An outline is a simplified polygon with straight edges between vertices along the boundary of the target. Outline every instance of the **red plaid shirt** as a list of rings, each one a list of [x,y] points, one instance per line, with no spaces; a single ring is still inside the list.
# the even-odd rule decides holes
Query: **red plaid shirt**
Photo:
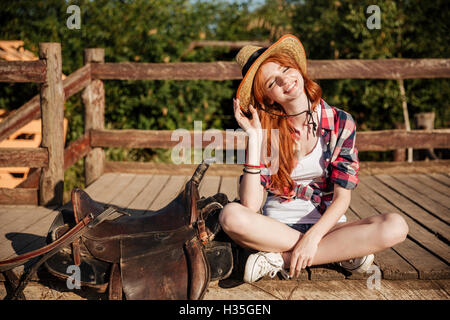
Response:
[[[319,212],[323,214],[327,208],[329,203],[332,199],[335,184],[347,189],[353,189],[357,186],[359,165],[358,154],[355,144],[356,132],[356,126],[354,120],[350,114],[335,107],[331,107],[322,99],[320,100],[321,114],[321,136],[327,146],[324,151],[325,167],[325,174],[308,185],[305,186],[297,184],[293,191],[281,194],[270,188],[270,174],[261,174],[261,183],[270,194],[278,196],[280,202],[289,201],[299,198],[310,200],[318,208]]]

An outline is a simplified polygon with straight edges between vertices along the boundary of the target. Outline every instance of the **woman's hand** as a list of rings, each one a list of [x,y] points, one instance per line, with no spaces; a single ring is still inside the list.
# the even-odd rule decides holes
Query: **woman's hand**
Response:
[[[239,125],[243,130],[249,134],[254,133],[259,133],[261,129],[261,125],[259,117],[257,112],[255,108],[251,105],[249,105],[249,109],[251,113],[253,119],[249,119],[242,111],[240,107],[239,100],[237,99],[233,99],[234,107],[234,112],[235,118]]]
[[[294,277],[292,276],[298,277],[302,269],[312,265],[313,259],[317,251],[320,240],[317,237],[311,236],[306,233],[301,238],[297,243],[294,248],[291,252],[290,267],[289,276]]]

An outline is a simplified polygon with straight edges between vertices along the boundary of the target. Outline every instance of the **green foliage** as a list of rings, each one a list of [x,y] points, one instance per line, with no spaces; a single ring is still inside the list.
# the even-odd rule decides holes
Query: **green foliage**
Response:
[[[247,11],[246,6],[220,1],[211,3],[182,0],[137,0],[133,1],[97,0],[62,1],[58,0],[19,0],[3,3],[0,12],[1,29],[0,40],[23,40],[27,49],[38,55],[38,42],[60,42],[62,46],[63,73],[67,75],[83,66],[83,49],[88,48],[104,48],[106,62],[171,62],[186,61],[215,61],[229,51],[209,48],[196,50],[183,58],[183,54],[193,40],[210,39],[227,40],[227,36],[245,34],[245,23],[241,22]],[[106,99],[105,122],[107,128],[170,130],[178,128],[192,129],[194,120],[203,120],[203,130],[209,128],[224,128],[224,106],[228,106],[234,91],[234,83],[230,81],[219,82],[209,81],[105,81]],[[0,108],[11,110],[18,108],[39,92],[39,87],[34,84],[18,84],[0,83]],[[170,150],[154,149],[129,149],[111,148],[105,151],[109,160],[158,161],[170,161]],[[79,93],[65,102],[65,117],[70,121],[66,143],[73,141],[82,135],[84,125],[81,98]],[[68,30],[66,23],[69,14],[65,12],[70,4],[77,4],[81,10],[81,29]],[[74,186],[82,182],[83,165],[78,163],[66,172],[66,194]],[[233,24],[236,29],[230,28]]]
[[[446,1],[426,2],[416,0],[408,1],[311,1],[306,0],[304,5],[297,5],[293,28],[304,44],[309,58],[314,59],[373,59],[396,58],[447,58],[449,54],[448,46],[442,44],[449,42],[448,29],[445,24],[449,17],[449,11],[444,9]],[[330,103],[350,111],[355,117],[361,130],[393,129],[396,123],[403,123],[403,117],[398,82],[389,80],[328,80],[321,82],[325,98]],[[413,113],[435,111],[437,116],[436,127],[448,126],[448,112],[449,84],[447,79],[425,80],[424,79],[405,80],[406,93],[411,122]],[[372,4],[379,5],[381,13],[381,29],[368,30],[366,20],[371,15],[365,12],[367,7]],[[430,41],[430,36],[440,41]]]
[[[83,48],[105,48],[105,62],[169,62],[192,61],[199,62],[232,60],[238,51],[224,48],[202,47],[184,54],[192,40],[247,40],[276,41],[282,34],[293,33],[300,38],[310,59],[448,58],[450,54],[448,24],[449,18],[448,1],[393,0],[286,0],[266,1],[255,7],[256,1],[142,0],[88,0],[68,1],[52,0],[18,0],[5,3],[0,11],[0,39],[25,41],[25,47],[37,55],[39,42],[53,41],[62,43],[63,71],[67,76],[83,65]],[[240,81],[104,81],[106,93],[105,123],[107,128],[172,130],[178,128],[192,129],[194,120],[203,120],[203,130],[210,128],[238,128],[232,113],[231,102]],[[346,80],[320,80],[326,102],[351,112],[356,119],[359,130],[391,129],[403,121],[398,82],[390,80]],[[405,84],[409,111],[412,126],[415,113],[432,111],[436,112],[436,127],[449,127],[449,79],[406,79]],[[0,88],[0,108],[16,109],[39,92],[36,84],[17,84],[1,83]],[[143,161],[170,161],[170,151],[160,149],[128,149],[112,148],[107,150],[108,159]],[[68,143],[83,134],[83,106],[78,93],[66,102],[65,116],[69,119]],[[69,14],[65,12],[71,3],[81,7],[81,30],[69,30],[65,24]],[[372,4],[379,5],[381,12],[381,29],[369,30],[365,24],[369,16],[365,9]],[[366,159],[389,159],[389,155],[374,155]]]
[[[215,37],[215,33],[224,33],[226,19],[239,19],[245,12],[244,6],[224,2],[212,3],[199,2],[195,4],[185,0],[119,1],[101,0],[91,1],[85,0],[64,2],[55,0],[43,1],[21,1],[9,2],[0,14],[0,18],[4,23],[0,33],[0,39],[25,40],[25,47],[38,55],[38,42],[49,41],[62,42],[63,73],[70,74],[83,65],[83,49],[96,47],[105,48],[105,62],[178,62],[191,41],[206,37],[210,39]],[[192,129],[194,120],[203,120],[203,127],[222,127],[223,103],[233,95],[232,82],[196,81],[105,81],[106,97],[106,109],[105,120],[107,128],[165,129],[172,130],[178,128]],[[0,108],[15,109],[39,92],[37,86],[18,84],[1,84],[0,89]],[[83,108],[79,94],[67,100],[65,114],[69,121],[68,142],[73,141],[83,133]],[[66,9],[71,4],[77,4],[81,9],[81,30],[69,30],[66,25],[67,14]],[[215,61],[217,52],[209,49],[192,52],[184,61]],[[142,150],[141,157],[147,157],[149,150]]]
[[[81,189],[85,189],[84,168],[84,159],[81,159],[76,163],[64,172],[64,186],[63,203],[70,201],[71,193],[72,189],[76,187]]]
[[[447,1],[426,2],[417,0],[392,1],[390,0],[374,1],[365,0],[331,1],[322,0],[318,1],[304,0],[306,1],[288,1],[292,4],[296,4],[292,28],[303,43],[310,59],[375,59],[398,58],[449,58],[449,47],[444,44],[449,43],[448,27],[449,13]],[[325,99],[331,104],[349,111],[357,122],[359,130],[372,130],[391,129],[404,123],[398,81],[386,80],[359,80],[347,79],[345,80],[320,80]],[[414,129],[414,113],[435,111],[436,115],[435,127],[449,127],[449,104],[450,92],[448,79],[413,79],[404,81],[411,125]],[[379,5],[381,13],[381,29],[369,30],[366,25],[367,18],[372,14],[366,13],[366,8],[373,4]],[[386,154],[370,153],[368,157],[362,157],[367,160],[392,160]]]

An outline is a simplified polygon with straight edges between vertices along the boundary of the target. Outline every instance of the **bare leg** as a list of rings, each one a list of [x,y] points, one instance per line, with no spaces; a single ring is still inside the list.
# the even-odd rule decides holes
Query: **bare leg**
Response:
[[[370,217],[357,221],[337,224],[324,236],[319,244],[316,255],[313,260],[313,265],[317,265],[345,260],[363,256],[381,251],[401,242],[406,238],[408,227],[404,219],[398,214],[393,213]],[[262,251],[275,252],[281,252],[286,265],[290,264],[290,252],[302,236],[300,232],[276,220],[254,212],[238,203],[230,203],[221,211],[220,222],[225,232],[235,241],[241,245]]]

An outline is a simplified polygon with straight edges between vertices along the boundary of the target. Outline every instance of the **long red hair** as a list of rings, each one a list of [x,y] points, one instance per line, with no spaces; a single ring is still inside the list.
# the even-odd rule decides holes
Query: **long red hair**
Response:
[[[255,99],[255,104],[261,123],[263,129],[266,129],[267,135],[267,155],[274,156],[270,154],[272,142],[271,139],[271,129],[279,129],[279,143],[275,144],[278,150],[278,171],[271,176],[271,181],[270,188],[281,193],[289,193],[294,189],[295,184],[291,177],[292,172],[297,163],[296,159],[294,159],[294,148],[295,142],[293,136],[295,130],[288,117],[280,117],[272,115],[262,110],[261,107],[267,110],[281,115],[286,113],[281,105],[276,102],[273,105],[269,104],[269,98],[266,93],[260,70],[263,65],[269,62],[273,62],[283,66],[295,68],[302,74],[304,82],[304,89],[307,96],[312,102],[311,111],[315,110],[319,103],[322,95],[322,91],[319,85],[310,79],[302,71],[294,59],[285,53],[278,53],[271,56],[264,61],[257,72],[254,79],[252,93]]]

